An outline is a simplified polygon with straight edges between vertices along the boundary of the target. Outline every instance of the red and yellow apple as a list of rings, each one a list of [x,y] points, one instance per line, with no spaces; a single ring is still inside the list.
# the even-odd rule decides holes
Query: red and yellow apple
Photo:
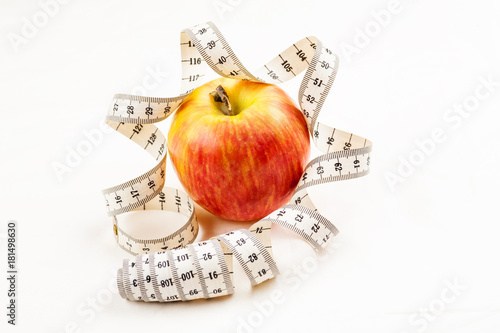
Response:
[[[168,135],[168,149],[172,163],[182,185],[196,203],[215,215],[230,220],[246,221],[260,219],[289,201],[299,181],[308,160],[310,148],[309,135],[304,116],[287,94],[275,85],[233,79],[221,78],[207,83],[194,90],[183,102],[174,115]]]

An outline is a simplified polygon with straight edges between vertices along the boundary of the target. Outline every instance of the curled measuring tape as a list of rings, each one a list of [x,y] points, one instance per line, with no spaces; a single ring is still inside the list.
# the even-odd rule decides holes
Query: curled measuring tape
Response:
[[[276,276],[279,272],[272,254],[271,239],[271,224],[278,224],[293,231],[302,237],[317,251],[323,249],[338,232],[335,226],[318,212],[307,193],[308,187],[329,182],[350,179],[366,175],[369,171],[371,144],[369,140],[319,123],[317,119],[337,73],[339,59],[315,37],[308,37],[297,42],[252,74],[241,63],[215,25],[209,22],[186,29],[181,33],[182,79],[182,92],[178,97],[164,98],[147,97],[119,94],[115,95],[106,120],[107,124],[136,143],[153,156],[157,163],[153,168],[136,178],[103,191],[109,215],[113,218],[115,237],[120,247],[132,254],[137,255],[135,259],[125,259],[117,274],[117,283],[121,297],[130,300],[155,301],[162,302],[216,297],[233,293],[233,254],[254,286]],[[306,70],[300,87],[298,100],[314,143],[324,154],[310,161],[307,166],[289,204],[282,207],[254,224],[248,229],[241,229],[217,236],[209,240],[193,244],[198,234],[198,224],[193,203],[187,194],[179,190],[165,187],[166,139],[154,124],[165,119],[175,111],[187,95],[197,87],[199,81],[205,74],[207,66],[223,77],[276,84],[287,81]],[[185,217],[186,222],[174,233],[155,239],[137,239],[120,228],[117,215],[135,210],[162,210],[176,212]]]

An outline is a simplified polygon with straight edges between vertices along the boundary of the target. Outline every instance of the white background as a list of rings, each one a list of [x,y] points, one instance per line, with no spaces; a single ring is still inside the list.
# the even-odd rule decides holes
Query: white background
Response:
[[[1,180],[0,194],[1,250],[5,254],[7,220],[19,221],[18,327],[6,325],[7,280],[0,278],[1,331],[72,332],[95,332],[136,330],[249,332],[306,331],[364,332],[498,332],[500,328],[500,299],[498,191],[498,137],[500,94],[499,6],[493,1],[457,1],[401,0],[389,16],[380,14],[392,8],[389,1],[272,1],[268,0],[166,1],[69,1],[44,11],[38,1],[3,0],[0,6]],[[103,133],[100,126],[114,93],[143,92],[150,96],[174,96],[179,88],[180,70],[178,41],[180,29],[210,20],[215,22],[247,68],[257,68],[297,40],[314,34],[341,57],[340,69],[319,121],[371,139],[374,143],[371,175],[360,179],[320,186],[311,191],[318,208],[342,231],[319,263],[308,244],[279,229],[272,232],[279,269],[288,276],[252,289],[240,269],[235,272],[235,295],[214,300],[163,304],[145,304],[122,300],[116,292],[113,275],[128,255],[116,246],[100,190],[137,176],[154,165],[145,153],[116,133]],[[70,152],[87,140],[85,133],[99,131],[103,138],[65,174],[56,174],[54,164],[65,164]],[[200,212],[200,239],[241,227]],[[300,77],[283,87],[295,99]],[[442,129],[441,142],[429,144],[434,129]],[[6,255],[0,255],[2,272],[6,272]],[[179,184],[171,170],[168,185]],[[454,106],[465,109],[463,117],[453,111]],[[156,87],[144,91],[144,80]],[[482,81],[493,81],[489,91]],[[416,142],[426,142],[425,153]],[[30,30],[28,21],[39,26]],[[274,295],[281,297],[271,304]]]

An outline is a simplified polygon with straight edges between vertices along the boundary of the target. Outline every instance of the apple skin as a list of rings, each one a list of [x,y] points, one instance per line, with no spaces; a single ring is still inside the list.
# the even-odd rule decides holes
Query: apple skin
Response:
[[[247,221],[259,219],[289,202],[309,159],[310,147],[309,134],[304,116],[287,94],[275,85],[225,78],[219,78],[197,88],[184,100],[174,115],[168,135],[168,151],[175,170],[182,185],[195,202],[213,214],[228,220]],[[210,94],[220,84],[226,91],[235,116],[230,116],[223,113],[223,103],[216,102]]]

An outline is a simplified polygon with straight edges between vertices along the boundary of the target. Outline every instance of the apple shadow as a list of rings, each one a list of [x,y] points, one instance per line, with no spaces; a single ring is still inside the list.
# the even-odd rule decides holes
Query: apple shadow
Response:
[[[195,210],[197,218],[199,223],[200,229],[198,237],[200,241],[207,240],[215,236],[223,234],[232,231],[240,229],[247,229],[254,223],[259,220],[244,222],[246,221],[236,221],[224,219],[216,216],[195,203]]]

